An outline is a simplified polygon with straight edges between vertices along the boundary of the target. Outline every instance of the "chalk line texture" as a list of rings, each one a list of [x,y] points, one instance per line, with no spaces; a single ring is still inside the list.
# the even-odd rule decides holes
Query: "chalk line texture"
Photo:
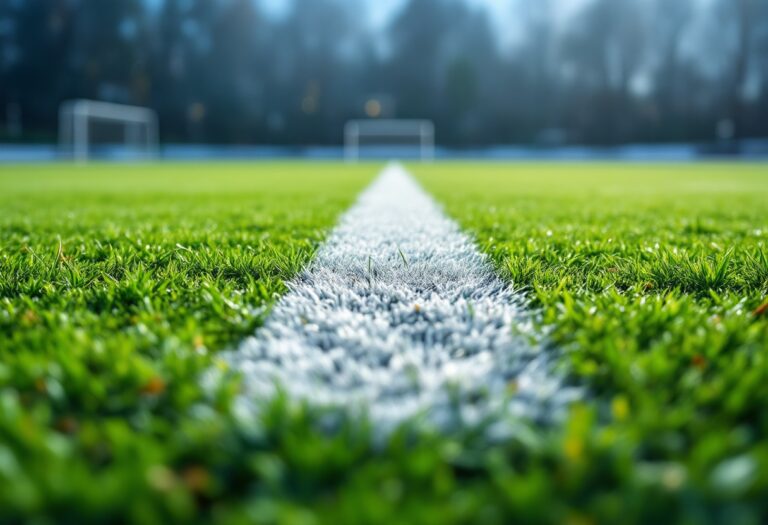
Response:
[[[273,396],[279,387],[290,396],[318,405],[365,411],[374,424],[390,428],[416,414],[437,425],[474,424],[500,411],[536,419],[554,419],[580,392],[564,386],[545,351],[522,334],[531,333],[532,327],[520,296],[499,279],[484,256],[400,165],[390,164],[344,216],[307,269],[289,285],[289,292],[278,302],[263,327],[236,350],[222,354],[231,368],[243,374],[244,391],[237,402],[250,411]]]

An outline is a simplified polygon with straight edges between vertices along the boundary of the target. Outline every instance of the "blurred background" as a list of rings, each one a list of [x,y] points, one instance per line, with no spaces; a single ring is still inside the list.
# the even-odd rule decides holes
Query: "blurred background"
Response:
[[[150,107],[159,115],[161,144],[256,145],[288,148],[311,145],[332,148],[342,143],[344,123],[353,118],[417,118],[434,120],[439,146],[455,150],[478,150],[514,146],[530,148],[603,147],[631,144],[678,144],[722,154],[766,152],[768,132],[768,0],[0,0],[0,141],[7,148],[56,143],[59,107],[64,101],[82,98]]]

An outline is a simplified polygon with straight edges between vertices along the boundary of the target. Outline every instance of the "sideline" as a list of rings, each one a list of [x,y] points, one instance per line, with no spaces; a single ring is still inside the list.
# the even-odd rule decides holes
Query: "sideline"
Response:
[[[578,389],[566,387],[544,348],[529,342],[533,327],[521,296],[500,280],[484,255],[399,164],[389,164],[348,210],[307,269],[289,284],[289,292],[277,303],[263,327],[236,350],[220,354],[230,369],[242,373],[244,391],[238,399],[239,409],[253,410],[281,389],[291,396],[318,406],[339,406],[367,413],[374,425],[391,428],[414,415],[423,415],[438,426],[453,424],[472,425],[499,411],[543,421],[561,417],[569,403],[582,396]]]

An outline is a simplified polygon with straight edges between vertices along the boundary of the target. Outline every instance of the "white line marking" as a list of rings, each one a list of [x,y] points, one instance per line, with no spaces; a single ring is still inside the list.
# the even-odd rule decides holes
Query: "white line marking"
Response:
[[[278,386],[289,394],[319,406],[343,406],[366,411],[374,423],[389,427],[422,412],[436,425],[452,423],[472,424],[499,410],[539,419],[556,417],[579,392],[563,386],[544,350],[512,332],[532,333],[531,323],[519,296],[498,278],[486,258],[399,165],[389,165],[343,217],[306,271],[289,285],[290,291],[278,302],[263,327],[235,351],[224,353],[224,359],[243,375],[244,391],[238,402],[249,412],[274,395]]]

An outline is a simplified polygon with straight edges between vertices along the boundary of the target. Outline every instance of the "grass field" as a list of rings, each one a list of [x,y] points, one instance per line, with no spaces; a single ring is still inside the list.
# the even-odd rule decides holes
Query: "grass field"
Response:
[[[213,354],[251,333],[263,319],[264,309],[285,291],[284,280],[302,269],[329,227],[375,174],[377,167],[242,165],[166,166],[150,169],[139,166],[92,166],[84,169],[65,166],[2,168],[0,179],[0,459],[0,514],[52,513],[66,507],[79,509],[70,522],[83,522],[88,515],[101,518],[133,515],[138,519],[188,516],[199,507],[193,496],[232,491],[207,470],[217,465],[216,451],[232,425],[227,411],[232,388],[208,397],[199,386],[199,374],[213,365]],[[191,486],[169,482],[176,477],[164,465],[175,467]],[[243,459],[233,455],[224,460],[233,464]]]
[[[490,442],[483,427],[442,436],[412,423],[378,445],[365,421],[344,421],[323,431],[322,415],[280,398],[262,420],[244,424],[231,409],[238,382],[233,378],[211,393],[199,387],[199,374],[216,364],[215,355],[258,327],[266,308],[285,290],[284,281],[304,266],[329,227],[378,171],[378,165],[281,164],[138,167],[2,167],[0,185],[0,521],[36,516],[39,522],[140,522],[431,523],[762,523],[768,515],[768,313],[768,167],[759,165],[553,165],[443,164],[410,167],[417,177],[490,255],[502,275],[527,294],[547,341],[564,352],[560,363],[574,383],[585,386],[590,394],[562,427],[538,428],[521,420],[514,435]]]
[[[492,257],[501,274],[527,293],[553,346],[563,349],[575,381],[588,386],[595,399],[576,410],[563,438],[563,448],[549,479],[557,479],[558,470],[570,466],[573,486],[588,513],[623,520],[668,508],[658,519],[669,522],[674,515],[695,522],[760,523],[768,516],[768,413],[768,284],[768,167],[743,165],[641,166],[592,165],[582,166],[498,166],[454,165],[413,168],[415,172]]]

